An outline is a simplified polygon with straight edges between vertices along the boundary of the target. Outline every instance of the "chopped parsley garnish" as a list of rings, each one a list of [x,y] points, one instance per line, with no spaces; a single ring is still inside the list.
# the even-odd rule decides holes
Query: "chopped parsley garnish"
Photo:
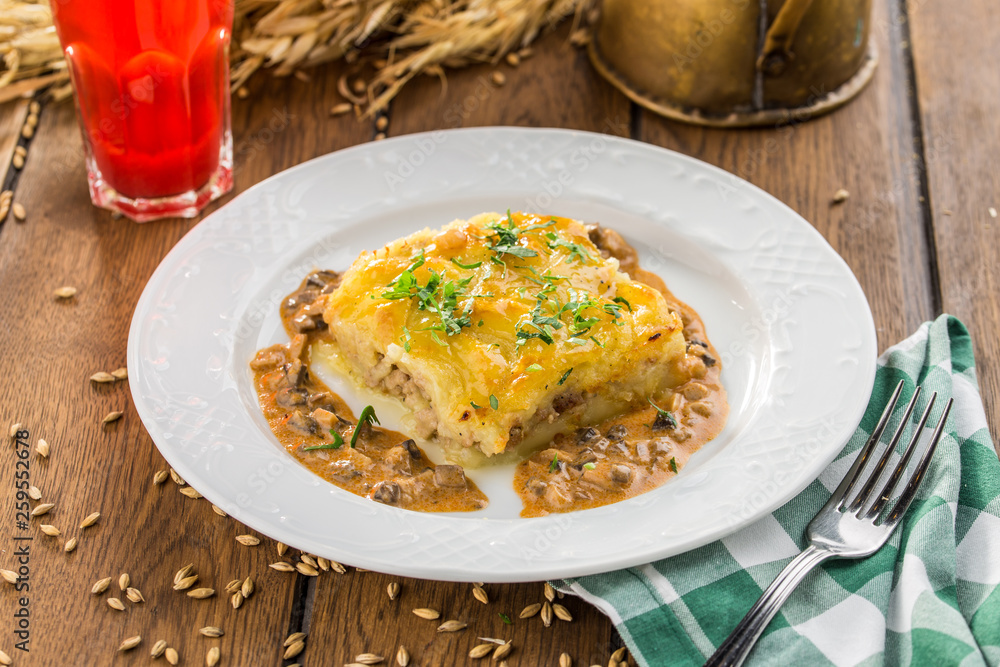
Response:
[[[512,625],[512,621],[508,615],[502,612],[498,612],[498,614],[500,618],[505,624]]]
[[[605,348],[605,345],[593,335],[592,334],[589,338],[596,344],[601,348]]]
[[[482,261],[477,262],[470,264],[464,264],[459,261],[455,258],[451,258],[451,262],[457,266],[463,269],[470,270],[480,267],[482,265]]]
[[[625,298],[617,296],[612,299],[613,302],[618,303],[624,304],[628,308],[629,312],[632,312],[632,308],[629,302]]]
[[[411,351],[411,344],[412,338],[409,330],[405,325],[402,327],[403,335],[399,337],[403,344],[404,349],[407,353]]]
[[[678,472],[678,468],[675,457],[671,457],[670,461],[669,462],[669,466],[672,472],[676,473]]]
[[[600,322],[600,318],[593,316],[587,317],[584,312],[590,309],[598,309],[601,305],[599,301],[578,290],[570,289],[569,294],[570,299],[559,310],[560,317],[567,312],[572,314],[571,333],[576,336],[587,334],[594,325]]]
[[[552,474],[558,469],[559,463],[558,454],[555,454],[549,466],[549,470]]]
[[[481,409],[482,406],[477,405],[474,401],[470,401],[470,405],[475,409]]]
[[[584,468],[588,470],[594,470],[596,467],[594,463],[592,462],[588,462],[583,465],[583,469]]]
[[[350,447],[354,448],[359,437],[364,424],[372,425],[373,423],[380,424],[379,420],[375,413],[373,406],[369,405],[362,409],[362,411],[359,417],[358,423],[356,424],[350,440]]]
[[[563,327],[563,323],[556,317],[544,314],[543,307],[549,292],[547,287],[536,295],[536,304],[531,313],[531,319],[520,325],[516,333],[518,339],[517,343],[522,344],[528,340],[534,338],[540,339],[547,344],[551,344],[555,341],[551,333]],[[524,326],[532,327],[538,331],[525,331]]]
[[[495,395],[491,394],[489,397],[490,406],[493,410],[497,410],[499,406],[499,401]]]
[[[582,245],[564,239],[553,232],[549,232],[544,235],[548,241],[547,245],[550,249],[565,248],[570,251],[565,263],[570,264],[575,258],[585,265],[590,258],[590,255]]]
[[[543,368],[542,366],[536,363],[534,363],[529,366],[526,369],[527,372],[536,372],[544,369]]]
[[[672,413],[661,408],[654,403],[651,398],[647,398],[650,405],[655,408],[657,412],[657,416],[650,428],[654,430],[675,429],[678,424]]]
[[[330,432],[333,437],[333,442],[321,445],[308,447],[303,448],[303,451],[323,450],[330,449],[338,449],[345,443],[342,437],[338,432],[330,428]]]
[[[552,344],[554,340],[551,335],[544,331],[539,333],[531,332],[527,332],[523,330],[518,330],[516,334],[517,338],[517,344],[520,345],[524,344],[527,340],[535,338],[542,340],[548,344]]]
[[[506,225],[499,221],[495,221],[486,225],[495,233],[488,237],[488,246],[499,258],[506,254],[524,258],[537,256],[538,252],[518,244],[521,230],[516,226],[508,209]]]
[[[521,230],[526,232],[529,231],[546,228],[556,224],[556,220],[554,218],[550,218],[548,222],[530,225]],[[509,210],[508,215],[509,217]]]
[[[560,386],[563,385],[566,380],[569,376],[573,370],[573,366],[564,373],[560,379],[557,384]]]
[[[555,340],[553,333],[568,324],[570,334],[566,342],[576,345],[585,345],[586,341],[584,337],[588,335],[593,326],[601,322],[601,317],[595,315],[594,311],[607,313],[613,316],[617,324],[621,324],[621,306],[616,303],[604,303],[581,290],[568,288],[568,302],[561,303],[556,295],[556,280],[567,279],[563,276],[544,275],[545,286],[535,295],[536,303],[530,314],[530,319],[523,318],[516,331],[517,345],[522,345],[532,339],[538,339],[548,344],[553,344]],[[591,335],[590,339],[603,348],[604,344]],[[562,318],[568,313],[571,317],[568,322]]]
[[[531,282],[541,286],[544,286],[546,283],[534,276],[526,275],[521,276],[521,277]],[[537,272],[531,267],[527,266],[518,266],[514,269],[527,269],[536,274],[537,276]]]
[[[438,273],[431,268],[427,283],[422,286],[412,271],[424,263],[422,253],[420,258],[397,278],[381,296],[388,300],[407,299],[416,299],[418,309],[436,313],[441,320],[425,330],[441,331],[449,336],[459,334],[462,328],[471,326],[471,302],[462,310],[458,311],[458,300],[467,296],[466,289],[472,277],[457,281],[445,280],[444,273]],[[434,336],[437,342],[444,344],[438,337]]]

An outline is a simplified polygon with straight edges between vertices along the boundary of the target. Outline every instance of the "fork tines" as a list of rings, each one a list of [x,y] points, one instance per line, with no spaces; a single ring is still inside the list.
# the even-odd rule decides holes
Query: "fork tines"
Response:
[[[892,437],[884,452],[875,465],[866,482],[854,498],[848,503],[849,497],[862,475],[877,446],[896,407],[903,387],[903,381],[899,381],[890,400],[862,451],[834,494],[834,498],[838,498],[837,509],[857,513],[859,518],[876,520],[893,496],[919,441],[937,397],[936,391],[932,394],[907,445],[901,458],[867,512],[862,513],[900,440],[921,394],[921,386],[916,388]],[[924,454],[903,490],[896,504],[882,521],[883,524],[895,525],[906,511],[930,463],[931,458],[939,441],[953,402],[950,398],[940,416]]]

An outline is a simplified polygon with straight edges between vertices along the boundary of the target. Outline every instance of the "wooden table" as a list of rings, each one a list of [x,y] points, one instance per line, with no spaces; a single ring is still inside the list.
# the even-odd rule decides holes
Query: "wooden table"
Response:
[[[163,256],[196,221],[170,220],[140,226],[90,206],[79,134],[71,103],[46,105],[33,141],[18,137],[28,109],[26,101],[0,106],[0,175],[28,213],[22,224],[9,217],[0,232],[0,423],[17,423],[51,445],[49,458],[30,455],[31,481],[56,508],[25,531],[15,527],[15,446],[4,446],[0,567],[17,570],[17,548],[30,547],[29,592],[0,587],[5,612],[0,623],[0,647],[21,664],[146,664],[153,642],[165,638],[187,665],[201,665],[210,646],[220,646],[224,665],[280,665],[284,637],[298,630],[309,634],[300,664],[341,664],[366,651],[391,656],[404,644],[418,665],[466,664],[475,636],[508,637],[515,645],[510,665],[555,665],[564,650],[580,665],[605,664],[620,641],[606,617],[575,599],[564,600],[575,619],[544,628],[539,619],[517,620],[520,609],[542,599],[542,584],[487,585],[488,606],[473,599],[470,585],[411,580],[355,570],[312,578],[268,569],[278,556],[272,540],[247,548],[233,538],[249,530],[214,513],[208,502],[184,497],[173,482],[153,486],[154,473],[167,467],[135,414],[125,383],[93,384],[90,374],[124,366],[129,322],[141,289]],[[569,45],[565,27],[537,42],[534,55],[515,69],[503,64],[506,85],[493,84],[489,65],[449,74],[446,91],[430,77],[408,86],[389,109],[388,136],[455,126],[506,125],[563,127],[608,132],[664,146],[721,166],[772,193],[810,221],[849,263],[869,297],[882,350],[942,311],[957,315],[971,328],[991,432],[1000,433],[1000,224],[989,208],[1000,208],[998,97],[1000,70],[982,58],[1000,41],[1000,29],[984,2],[965,3],[959,12],[944,0],[876,3],[873,32],[882,60],[874,81],[852,104],[831,115],[793,127],[735,131],[709,130],[669,122],[636,107],[593,72],[583,52]],[[310,81],[259,76],[250,82],[250,96],[233,102],[237,193],[289,166],[375,137],[375,124],[327,114],[338,99],[336,66],[309,72]],[[224,593],[200,602],[172,590],[174,572],[192,562],[203,584],[222,590],[231,579],[253,576],[257,591],[236,611]],[[409,611],[415,607],[434,607],[473,625],[470,631],[445,635]],[[14,650],[14,617],[23,596],[30,612],[30,654]],[[118,590],[118,575],[127,573],[146,601],[135,605]],[[134,634],[144,637],[139,650],[116,655],[117,644]],[[16,143],[29,146],[23,170],[8,167]],[[73,300],[56,301],[51,294],[62,284],[79,289]],[[90,595],[91,585],[112,576],[111,593]],[[100,510],[100,522],[84,531],[76,527],[86,515]],[[224,628],[221,640],[198,635],[204,625]],[[110,610],[105,601],[113,593],[124,600],[125,612]],[[59,539],[42,535],[41,522],[63,529]],[[120,421],[102,426],[102,418],[113,409],[125,412]],[[846,203],[831,205],[832,195],[842,187],[851,193]],[[62,551],[66,539],[76,536],[80,543],[72,554]],[[395,602],[385,592],[391,581],[402,587]],[[504,625],[500,612],[515,618],[513,626]]]

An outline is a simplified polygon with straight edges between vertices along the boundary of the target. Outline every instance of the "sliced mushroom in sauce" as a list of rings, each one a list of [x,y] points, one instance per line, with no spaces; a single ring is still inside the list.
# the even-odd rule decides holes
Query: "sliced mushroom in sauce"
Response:
[[[310,436],[319,434],[319,427],[316,420],[306,415],[297,409],[290,413],[286,422],[287,427],[303,436]]]
[[[273,431],[285,448],[310,470],[346,490],[397,507],[422,511],[474,511],[486,506],[488,501],[473,481],[464,479],[464,471],[445,469],[438,477],[454,486],[435,484],[435,467],[413,440],[401,434],[363,422],[354,439],[355,417],[342,399],[309,373],[308,364],[311,346],[328,335],[325,323],[320,326],[325,300],[320,297],[339,286],[340,273],[319,270],[306,278],[297,290],[282,302],[281,315],[291,342],[259,350],[251,364],[261,408]],[[315,322],[317,327],[299,333],[294,320],[298,316],[307,329],[307,318]]]
[[[596,429],[592,427],[577,430],[577,443],[580,445],[584,445],[589,443],[600,436],[600,432]]]
[[[400,488],[398,483],[394,481],[383,481],[376,484],[371,495],[372,499],[385,504],[393,505],[399,502],[400,496]]]
[[[657,415],[651,427],[654,431],[672,430],[677,428],[677,423],[675,418],[670,413],[663,411],[658,411]]]
[[[628,430],[624,425],[618,424],[610,428],[605,435],[606,438],[613,442],[619,442],[625,439],[628,434]]]
[[[287,408],[292,408],[306,405],[307,401],[307,397],[305,393],[299,389],[287,387],[278,391],[275,395],[275,401],[280,407]]]
[[[633,467],[623,464],[616,464],[611,466],[611,478],[619,484],[624,485],[631,483],[634,473]]]
[[[452,488],[465,488],[467,483],[464,471],[462,467],[457,465],[437,465],[434,471],[434,481],[438,486]]]

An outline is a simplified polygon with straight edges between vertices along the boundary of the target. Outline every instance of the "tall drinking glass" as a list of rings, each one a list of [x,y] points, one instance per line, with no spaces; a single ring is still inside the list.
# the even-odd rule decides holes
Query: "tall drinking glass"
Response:
[[[52,0],[53,19],[69,66],[75,90],[78,116],[83,136],[91,197],[95,205],[118,211],[138,221],[174,216],[191,217],[232,187],[232,141],[230,128],[228,51],[233,15],[233,0]]]

